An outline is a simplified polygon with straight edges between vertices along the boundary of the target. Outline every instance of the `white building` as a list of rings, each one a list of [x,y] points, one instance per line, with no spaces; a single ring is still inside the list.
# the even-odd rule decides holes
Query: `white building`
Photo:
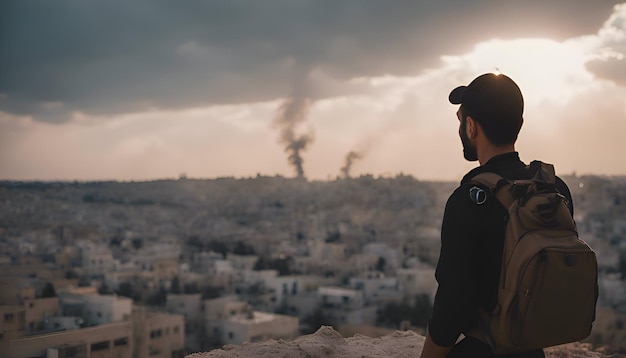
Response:
[[[270,306],[268,307],[271,312],[281,307],[287,307],[290,297],[296,296],[299,292],[299,281],[297,277],[293,276],[274,276],[272,277],[267,277],[263,282],[263,287],[271,292]]]
[[[205,334],[208,344],[216,347],[224,344],[223,339],[225,335],[223,329],[223,322],[229,319],[230,317],[240,315],[246,313],[249,305],[245,302],[241,301],[235,296],[226,296],[218,298],[203,300],[204,312]]]
[[[132,301],[130,298],[113,295],[100,295],[96,294],[78,295],[73,295],[61,295],[60,299],[63,315],[69,316],[82,317],[86,325],[90,326],[126,320],[130,315],[132,311]]]
[[[357,290],[363,291],[366,304],[372,303],[399,302],[403,299],[403,292],[396,277],[386,277],[382,272],[371,272],[363,277],[355,277],[350,279],[350,287]]]
[[[401,256],[398,250],[389,246],[388,244],[380,242],[375,242],[366,244],[363,248],[363,253],[375,255],[379,257],[384,259],[385,265],[387,269],[396,270],[394,269],[400,266]]]
[[[81,297],[84,304],[85,314],[84,318],[88,325],[109,323],[122,321],[128,318],[132,311],[132,299],[126,297],[122,297],[114,295],[85,295]]]
[[[222,339],[225,344],[241,344],[245,342],[263,341],[269,339],[289,339],[297,337],[299,334],[298,328],[299,322],[298,318],[289,316],[256,311],[249,309],[246,313],[233,316],[230,317],[222,323],[222,331],[224,335]]]
[[[363,292],[358,290],[339,287],[323,286],[318,288],[318,296],[323,307],[333,308],[352,309],[360,308],[364,305]]]
[[[319,240],[313,240],[309,242],[309,253],[310,257],[320,262],[341,262],[345,259],[347,255],[347,251],[346,244],[342,243],[329,243]]]
[[[144,244],[144,246],[138,251],[133,260],[135,265],[143,270],[152,270],[155,260],[171,260],[178,261],[182,252],[180,244],[165,242],[155,242],[157,243]]]
[[[318,288],[318,298],[322,311],[328,316],[337,324],[345,324],[374,325],[376,318],[376,313],[377,307],[373,305],[366,307],[364,298],[363,291],[339,287],[322,286]]]
[[[107,273],[115,270],[116,262],[113,258],[111,251],[108,247],[102,245],[98,245],[90,243],[86,243],[81,246],[81,252],[82,268],[87,276],[103,276]]]
[[[243,272],[243,277],[244,283],[248,285],[261,284],[265,282],[270,278],[277,277],[279,272],[276,270],[249,270]]]
[[[240,270],[253,270],[255,265],[258,260],[258,256],[254,255],[242,255],[228,254],[226,259],[231,262],[233,269]]]
[[[191,269],[193,272],[204,273],[213,272],[215,268],[215,262],[220,261],[224,259],[222,254],[212,251],[204,252],[194,253],[191,258]]]
[[[358,276],[366,274],[376,269],[376,266],[380,257],[374,254],[370,253],[359,253],[353,255],[349,257],[343,265],[346,271],[348,272],[353,276]]]
[[[405,298],[410,299],[422,294],[427,294],[433,301],[438,285],[435,276],[435,269],[424,264],[422,267],[407,269],[398,269],[396,272],[396,277],[398,278],[398,282],[404,294]]]

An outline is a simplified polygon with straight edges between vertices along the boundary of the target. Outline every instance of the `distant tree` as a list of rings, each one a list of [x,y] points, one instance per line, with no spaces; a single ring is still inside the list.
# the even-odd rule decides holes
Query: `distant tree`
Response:
[[[376,265],[376,270],[382,272],[384,272],[386,267],[386,261],[384,257],[379,257],[379,258]]]
[[[118,291],[117,289],[116,293],[117,295],[127,297],[132,299],[136,302],[140,302],[141,298],[140,293],[135,291],[132,286],[129,282],[124,282],[119,285]]]
[[[193,294],[200,293],[200,290],[196,282],[192,282],[184,285],[183,292],[186,294]]]
[[[203,350],[208,351],[213,349],[220,348],[224,345],[224,343],[222,339],[219,335],[215,334],[210,334],[204,339],[203,340]]]
[[[248,245],[242,241],[237,241],[233,249],[233,253],[237,255],[254,255],[255,251],[253,247],[249,245]]]
[[[322,325],[329,326],[333,326],[332,318],[324,313],[321,308],[316,308],[314,312],[311,315],[304,317],[302,321],[307,328],[302,329],[302,334],[309,334],[313,333],[319,329]]]
[[[416,297],[413,306],[406,303],[396,304],[398,303],[390,303],[382,308],[378,313],[377,319],[377,323],[383,325],[397,328],[402,321],[409,320],[413,325],[425,327],[432,311],[432,306],[430,298],[427,294],[423,294]]]
[[[188,237],[186,241],[185,240],[186,245],[194,248],[198,251],[204,251],[205,247],[204,243],[203,243],[197,235],[193,235],[193,236]]]
[[[91,282],[88,276],[83,276],[79,278],[78,285],[80,287],[87,287],[91,286]]]
[[[143,246],[143,239],[139,238],[133,238],[131,242],[134,248],[137,250],[141,249]]]
[[[210,299],[217,298],[221,296],[221,290],[219,287],[211,286],[206,286],[206,287],[202,289],[202,299]]]
[[[619,257],[619,264],[618,269],[621,275],[621,279],[625,281],[626,281],[626,250],[622,251],[621,250]]]
[[[117,236],[111,238],[109,244],[111,247],[115,246],[119,247],[121,244],[123,240],[121,237]]]
[[[180,294],[181,292],[180,280],[179,280],[178,276],[174,276],[171,282],[170,291],[170,293],[175,294]]]
[[[257,271],[267,269],[268,267],[266,260],[264,256],[260,256],[255,263],[253,270]]]
[[[149,305],[158,306],[164,306],[166,302],[167,298],[167,292],[164,287],[161,286],[157,292],[146,299],[146,303]]]
[[[377,323],[381,325],[390,327],[397,328],[402,321],[407,320],[412,320],[413,312],[413,307],[405,303],[398,304],[393,302],[383,307],[378,313],[377,319]]]
[[[93,194],[88,193],[88,194],[83,195],[83,202],[88,203],[93,203],[97,201],[97,197]]]
[[[281,276],[290,275],[293,273],[291,267],[293,259],[289,256],[282,258],[278,258],[270,260],[263,256],[260,256],[253,268],[253,270],[277,270],[280,277]]]
[[[209,249],[215,252],[220,253],[224,256],[229,252],[229,248],[228,247],[224,242],[220,241],[211,241],[209,244]]]
[[[337,229],[336,231],[327,233],[327,237],[325,238],[325,242],[328,243],[340,242],[341,238],[341,235],[339,231]]]
[[[44,298],[53,297],[57,297],[56,292],[52,284],[53,283],[47,283],[43,289],[42,292],[41,297]]]
[[[111,291],[105,281],[98,289],[98,293],[101,294],[107,294],[111,293]]]
[[[291,267],[291,266],[293,259],[290,257],[286,257],[284,258],[279,258],[275,259],[270,262],[270,269],[274,269],[278,271],[279,276],[283,276],[290,275],[292,274]]]

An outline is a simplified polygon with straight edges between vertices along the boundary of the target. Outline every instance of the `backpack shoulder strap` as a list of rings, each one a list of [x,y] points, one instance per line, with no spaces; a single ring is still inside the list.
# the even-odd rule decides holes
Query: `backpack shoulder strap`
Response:
[[[496,198],[504,207],[508,209],[515,199],[508,189],[512,186],[512,182],[493,172],[486,172],[475,175],[470,181],[470,182],[481,186],[488,190],[490,194]]]
[[[554,188],[556,181],[554,165],[535,160],[528,165],[528,169],[534,173],[532,179],[528,180],[508,180],[497,174],[492,172],[486,172],[478,174],[469,181],[488,190],[491,195],[496,197],[505,208],[509,208],[512,203],[516,200],[517,190],[516,186],[520,187],[532,185],[536,185],[540,188]]]

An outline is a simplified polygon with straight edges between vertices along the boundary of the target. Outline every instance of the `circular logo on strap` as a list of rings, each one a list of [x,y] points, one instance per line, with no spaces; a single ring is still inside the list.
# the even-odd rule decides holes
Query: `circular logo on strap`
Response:
[[[469,191],[471,200],[476,204],[480,205],[481,204],[485,203],[487,199],[487,194],[483,189],[476,186],[472,186]]]

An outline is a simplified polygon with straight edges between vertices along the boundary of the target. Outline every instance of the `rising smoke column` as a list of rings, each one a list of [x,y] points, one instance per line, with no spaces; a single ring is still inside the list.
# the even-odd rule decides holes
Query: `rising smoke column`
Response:
[[[350,171],[353,164],[355,160],[361,159],[363,156],[363,154],[359,152],[354,151],[350,151],[346,156],[344,161],[344,165],[341,169],[341,172],[344,178],[349,178],[350,176]]]
[[[274,124],[280,128],[280,135],[279,142],[285,145],[285,150],[288,154],[288,162],[296,171],[297,177],[304,178],[302,151],[306,150],[307,146],[314,140],[314,135],[310,129],[307,133],[299,134],[295,133],[298,127],[306,123],[308,112],[311,104],[311,100],[307,98],[288,98],[278,109],[277,114],[274,120]]]

